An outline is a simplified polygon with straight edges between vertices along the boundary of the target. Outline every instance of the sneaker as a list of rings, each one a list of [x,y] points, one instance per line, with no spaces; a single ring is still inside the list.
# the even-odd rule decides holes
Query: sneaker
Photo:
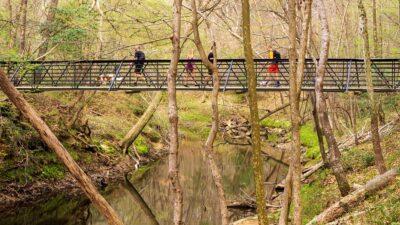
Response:
[[[268,82],[266,81],[260,81],[259,84],[261,86],[266,86]]]
[[[276,85],[274,86],[279,87],[280,87],[280,81],[278,81],[280,80],[276,81]]]

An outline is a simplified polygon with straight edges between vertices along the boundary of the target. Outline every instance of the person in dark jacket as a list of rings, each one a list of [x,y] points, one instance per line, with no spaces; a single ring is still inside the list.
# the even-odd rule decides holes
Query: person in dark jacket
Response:
[[[214,57],[213,48],[212,46],[208,55],[208,59],[211,64],[215,63],[214,62]],[[213,73],[212,69],[208,69],[208,74],[209,76],[204,79],[206,81],[207,85],[209,81],[213,79],[212,78]]]
[[[145,55],[143,51],[141,51],[140,46],[137,46],[135,49],[134,61],[135,69],[135,77],[136,79],[135,84],[137,84],[137,82],[140,78],[140,80],[144,80],[144,78],[142,74],[143,72],[143,68],[145,61]]]

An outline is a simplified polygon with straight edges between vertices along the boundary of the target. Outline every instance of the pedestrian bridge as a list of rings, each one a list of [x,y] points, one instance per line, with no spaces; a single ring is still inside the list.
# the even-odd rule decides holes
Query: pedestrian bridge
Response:
[[[0,67],[19,90],[46,91],[79,90],[101,90],[108,91],[123,90],[138,91],[167,90],[167,74],[170,60],[147,60],[143,66],[141,79],[136,83],[134,60],[85,60],[83,61],[41,61],[19,62],[0,62]],[[331,92],[366,91],[365,67],[363,59],[329,59],[326,68],[323,91]],[[372,73],[375,92],[400,92],[400,59],[373,59],[372,64]],[[265,59],[255,59],[255,66],[257,78],[257,91],[289,91],[289,61],[285,59],[280,60],[278,64],[279,70],[277,74],[267,75],[268,68],[272,61]],[[221,91],[233,90],[238,91],[247,91],[247,82],[246,65],[244,59],[218,59],[218,66]],[[194,70],[192,74],[188,74],[185,68],[188,60],[179,60],[178,71],[176,82],[177,90],[206,91],[212,90],[212,81],[207,69],[199,60],[193,60]],[[307,58],[304,71],[304,79],[301,90],[308,91],[314,90],[316,67],[313,60]]]

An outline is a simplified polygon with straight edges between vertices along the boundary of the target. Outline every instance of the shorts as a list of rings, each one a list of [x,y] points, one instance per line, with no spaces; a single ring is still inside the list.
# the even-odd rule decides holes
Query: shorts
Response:
[[[135,65],[135,73],[141,73],[143,69],[143,64],[142,63],[138,64],[140,63],[136,64]]]
[[[268,70],[269,73],[278,73],[279,71],[278,65],[276,64],[270,64]]]
[[[208,69],[208,75],[212,76],[213,74],[213,73],[212,69]]]

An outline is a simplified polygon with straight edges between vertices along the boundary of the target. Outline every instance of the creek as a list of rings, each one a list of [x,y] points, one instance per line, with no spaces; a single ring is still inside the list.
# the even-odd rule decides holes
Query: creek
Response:
[[[202,157],[202,142],[183,141],[180,145],[181,152],[179,156],[180,168],[180,179],[183,190],[184,208],[183,213],[185,224],[190,225],[220,225],[220,215],[217,195],[209,167]],[[60,196],[34,207],[24,208],[10,217],[1,217],[0,224],[5,225],[46,225],[50,224],[65,225],[73,224],[98,225],[107,224],[103,216],[92,206],[88,200],[82,197],[78,198],[67,199]],[[168,173],[168,161],[166,157],[150,165],[144,167],[133,173],[130,179],[143,198],[152,210],[160,224],[165,225],[172,224],[172,191],[169,186]],[[226,145],[219,145],[216,149],[216,154],[222,174],[227,200],[239,200],[244,196],[251,196],[254,190],[253,173],[251,163],[251,151],[249,147]],[[121,185],[116,184],[110,187],[103,193],[112,206],[122,218],[126,225],[144,225],[149,224],[148,219],[128,191]],[[274,192],[272,183],[280,182],[285,176],[287,168],[273,160],[265,159],[264,172],[266,179],[267,198],[271,197]],[[235,214],[232,219],[238,219],[244,215]]]

